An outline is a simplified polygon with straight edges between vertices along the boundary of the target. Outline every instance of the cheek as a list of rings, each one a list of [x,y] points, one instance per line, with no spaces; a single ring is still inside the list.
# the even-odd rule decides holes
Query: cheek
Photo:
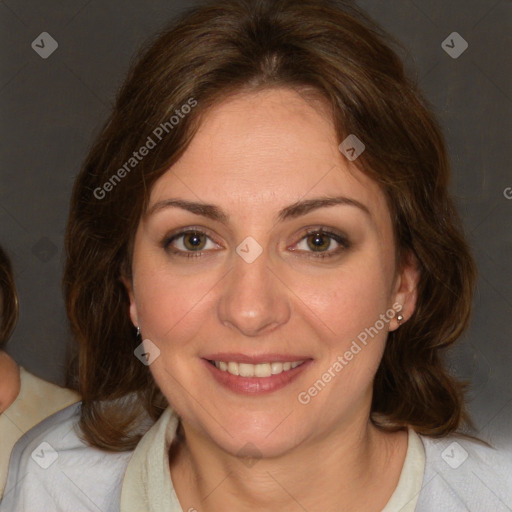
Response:
[[[208,293],[215,285],[215,281],[212,276],[202,275],[201,279],[192,276],[188,277],[178,277],[167,270],[154,269],[134,276],[134,287],[139,320],[145,336],[161,341],[173,339],[172,333],[181,332],[180,338],[187,335],[182,331],[190,331],[194,328],[198,328],[200,324],[199,318],[204,314],[205,308],[209,307]]]
[[[325,422],[329,416],[335,422],[340,410],[357,410],[359,404],[364,403],[372,389],[373,380],[381,361],[388,333],[389,323],[381,319],[390,308],[389,300],[392,283],[392,270],[376,251],[360,254],[357,259],[320,280],[305,282],[298,293],[307,307],[304,311],[308,308],[315,314],[309,314],[310,322],[319,340],[318,347],[321,358],[314,378],[309,382],[314,388],[319,379],[326,384],[327,392],[318,393],[317,406],[326,406]]]
[[[185,318],[204,293],[203,284],[192,276],[181,276],[176,272],[172,272],[172,265],[166,252],[146,233],[143,226],[139,226],[139,230],[136,236],[132,263],[134,299],[139,323],[144,337],[149,338],[156,343],[165,339],[167,333],[175,328],[181,319]]]
[[[379,257],[381,253],[370,250],[356,255],[346,264],[324,276],[308,277],[298,281],[297,294],[309,308],[313,311],[329,333],[328,338],[335,344],[355,338],[361,332],[374,325],[381,315],[385,313],[389,307],[392,276],[392,271],[384,258]]]
[[[144,339],[150,339],[159,349],[159,355],[151,365],[150,370],[159,387],[163,390],[167,398],[179,411],[187,407],[187,401],[183,402],[183,394],[179,391],[183,385],[190,388],[202,378],[196,366],[190,364],[192,358],[196,357],[197,351],[201,344],[201,330],[205,320],[210,314],[212,305],[208,292],[213,286],[208,278],[199,279],[192,277],[185,278],[172,275],[167,271],[143,272],[134,278],[139,321]]]

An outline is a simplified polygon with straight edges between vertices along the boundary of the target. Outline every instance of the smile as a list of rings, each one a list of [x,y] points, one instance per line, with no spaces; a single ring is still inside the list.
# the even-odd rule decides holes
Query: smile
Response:
[[[290,357],[272,355],[253,357],[239,355],[227,354],[217,354],[204,359],[203,362],[214,380],[223,387],[233,392],[252,396],[274,392],[287,386],[297,379],[314,361],[310,358],[298,358],[287,361]],[[239,361],[229,360],[235,358]]]
[[[240,363],[232,361],[210,361],[211,364],[215,365],[217,369],[235,376],[263,378],[281,374],[282,373],[296,368],[304,363],[304,360],[300,361],[288,362],[271,362],[255,364],[245,363]]]

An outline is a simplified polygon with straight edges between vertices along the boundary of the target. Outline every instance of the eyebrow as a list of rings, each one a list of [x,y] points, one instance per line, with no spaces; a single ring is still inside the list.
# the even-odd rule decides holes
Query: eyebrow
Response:
[[[173,199],[168,199],[155,203],[152,207],[148,209],[145,215],[148,216],[152,215],[157,212],[167,208],[179,208],[190,212],[194,214],[209,218],[215,221],[222,223],[227,224],[229,220],[229,216],[216,206],[210,204]]]
[[[341,196],[337,197],[328,197],[311,199],[297,202],[283,209],[279,212],[277,217],[278,221],[282,221],[299,217],[318,209],[328,207],[343,205],[355,207],[362,211],[372,219],[371,213],[367,206],[357,200],[346,197]],[[171,208],[179,208],[227,225],[230,216],[216,206],[211,204],[175,199],[167,199],[156,203],[148,209],[145,215],[149,216],[164,209]]]
[[[282,221],[304,215],[312,211],[322,208],[343,205],[355,207],[361,210],[371,218],[372,216],[370,210],[365,205],[358,201],[347,197],[340,196],[338,197],[333,197],[319,198],[302,201],[299,201],[281,210],[278,216],[278,220]]]

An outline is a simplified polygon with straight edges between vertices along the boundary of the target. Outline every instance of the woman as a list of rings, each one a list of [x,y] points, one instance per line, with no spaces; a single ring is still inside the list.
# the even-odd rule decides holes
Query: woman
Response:
[[[306,510],[410,511],[423,510],[498,510],[510,501],[510,468],[494,450],[453,435],[467,420],[461,386],[442,365],[442,351],[458,338],[467,325],[476,271],[448,193],[448,158],[440,130],[380,29],[349,5],[325,0],[218,0],[196,8],[156,39],[132,70],[119,95],[113,113],[91,151],[75,185],[67,233],[65,285],[69,318],[80,347],[80,386],[82,406],[37,432],[18,450],[22,461],[45,439],[54,447],[60,462],[37,474],[25,464],[11,470],[12,479],[26,475],[8,505],[28,508],[34,488],[53,494],[47,510],[76,506],[127,511]],[[83,441],[69,433],[79,419]],[[68,445],[60,448],[59,435],[68,430]],[[81,467],[70,477],[68,468]]]
[[[16,291],[9,259],[2,248],[0,246],[0,350],[0,391],[0,413],[4,412],[15,400],[19,392],[20,386],[20,381],[19,370],[13,359],[7,354],[3,350],[15,327],[18,315],[18,304]]]
[[[79,400],[77,393],[42,380],[21,367],[3,350],[16,325],[18,316],[18,300],[10,261],[4,250],[0,246],[0,440],[0,500],[3,493],[7,476],[7,471],[12,448],[24,433],[47,417]]]

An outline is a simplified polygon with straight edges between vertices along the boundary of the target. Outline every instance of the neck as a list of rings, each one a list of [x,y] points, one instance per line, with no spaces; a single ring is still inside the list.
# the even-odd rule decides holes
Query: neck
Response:
[[[385,433],[379,430],[367,420],[360,422],[357,429],[350,425],[304,442],[291,452],[278,457],[257,459],[250,461],[244,460],[223,451],[208,439],[199,435],[184,424],[184,440],[175,448],[171,462],[171,471],[174,487],[184,510],[195,509],[205,512],[224,510],[252,511],[287,510],[329,511],[382,510],[397,485],[407,448],[407,432]]]

